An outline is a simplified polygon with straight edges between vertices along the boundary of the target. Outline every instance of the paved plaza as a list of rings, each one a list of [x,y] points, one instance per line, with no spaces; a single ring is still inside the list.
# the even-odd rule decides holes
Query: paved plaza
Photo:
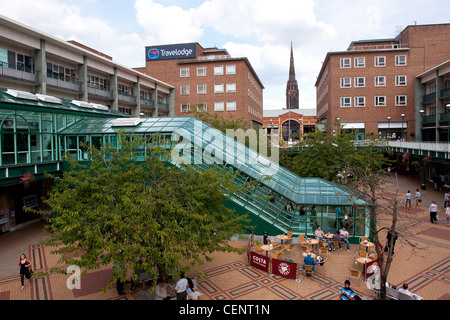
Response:
[[[310,277],[298,276],[298,281],[268,274],[248,265],[247,254],[242,255],[227,253],[214,254],[214,260],[198,268],[208,277],[203,278],[193,273],[188,276],[196,280],[201,300],[339,300],[339,292],[345,280],[349,278],[349,269],[356,268],[362,270],[362,266],[354,263],[354,255],[360,245],[351,244],[351,254],[347,253],[345,248],[341,251],[332,251],[324,268],[316,267],[316,272]],[[421,190],[423,198],[420,209],[414,208],[408,209],[400,206],[399,230],[406,236],[397,241],[394,258],[387,281],[398,286],[405,282],[409,284],[410,290],[426,300],[450,300],[450,230],[442,213],[444,191],[435,191],[429,183],[426,190]],[[43,229],[44,222],[36,222],[13,232],[0,235],[0,300],[147,300],[152,298],[152,294],[140,284],[132,292],[129,283],[125,285],[126,295],[118,296],[114,286],[102,293],[112,273],[112,266],[90,271],[81,278],[81,289],[68,289],[66,283],[70,275],[55,273],[33,278],[32,285],[26,281],[25,289],[21,291],[18,262],[21,252],[32,259],[34,271],[45,271],[57,265],[58,256],[50,253],[54,248],[39,245],[39,240],[49,236]],[[400,176],[399,187],[399,199],[403,199],[407,189],[414,195],[416,188],[420,188],[420,176]],[[376,296],[363,283],[351,277],[352,289],[366,299],[372,299]],[[441,211],[439,224],[430,224],[428,208],[432,200],[436,201]],[[301,263],[299,244],[292,251],[283,254],[282,258],[288,258]],[[391,179],[386,185],[385,195],[394,196],[395,184]],[[234,247],[246,248],[248,243],[244,241],[230,241]]]

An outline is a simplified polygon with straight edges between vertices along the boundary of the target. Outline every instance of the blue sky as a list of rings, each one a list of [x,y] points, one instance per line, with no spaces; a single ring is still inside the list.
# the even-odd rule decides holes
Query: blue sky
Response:
[[[450,23],[450,3],[446,0],[380,0],[376,1],[362,0],[355,1],[339,0],[194,0],[186,1],[166,0],[0,0],[0,14],[64,40],[75,40],[111,56],[116,62],[129,67],[143,67],[145,63],[145,46],[189,42],[198,42],[204,47],[226,48],[233,57],[243,56],[247,57],[264,85],[264,109],[280,109],[285,107],[285,92],[289,69],[290,42],[293,41],[296,72],[300,94],[300,108],[315,108],[315,81],[327,51],[345,51],[352,40],[390,38],[396,36],[397,32],[411,24]]]

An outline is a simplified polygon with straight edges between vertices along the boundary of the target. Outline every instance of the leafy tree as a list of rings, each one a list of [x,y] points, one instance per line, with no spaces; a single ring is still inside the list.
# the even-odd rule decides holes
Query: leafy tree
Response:
[[[60,178],[56,178],[56,183],[45,202],[57,214],[50,220],[49,229],[53,235],[43,244],[58,247],[54,252],[61,254],[60,263],[80,266],[83,272],[112,264],[116,265],[109,286],[119,279],[124,282],[130,270],[140,269],[149,274],[155,273],[155,265],[158,269],[160,278],[169,273],[187,272],[206,261],[211,261],[211,252],[242,252],[228,244],[230,237],[243,233],[246,217],[235,214],[224,205],[224,200],[234,193],[239,193],[246,186],[233,184],[236,174],[226,169],[211,168],[200,173],[192,166],[175,166],[167,161],[170,157],[169,152],[155,145],[151,145],[142,140],[120,134],[120,149],[104,146],[100,150],[89,148],[90,162],[85,165],[69,158],[68,163],[70,167]]]

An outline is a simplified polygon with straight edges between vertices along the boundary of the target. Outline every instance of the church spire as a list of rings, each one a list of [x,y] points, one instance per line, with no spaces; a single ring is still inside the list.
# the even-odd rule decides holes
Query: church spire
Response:
[[[299,93],[297,81],[295,75],[294,59],[293,54],[293,46],[291,41],[290,65],[289,72],[289,79],[287,83],[286,92],[286,108],[291,109],[299,109]]]

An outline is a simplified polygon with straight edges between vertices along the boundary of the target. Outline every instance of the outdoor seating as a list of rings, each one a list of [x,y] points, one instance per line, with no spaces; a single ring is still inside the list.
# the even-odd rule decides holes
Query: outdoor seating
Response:
[[[325,259],[319,262],[316,261],[319,268],[318,270],[320,270],[324,269],[324,271],[326,271],[326,267],[325,266],[327,260],[328,260],[326,257]]]
[[[364,251],[360,250],[356,252],[354,256],[355,259],[360,258],[367,258],[368,254],[366,251]]]
[[[305,239],[305,236],[303,235],[299,235],[298,237],[300,241],[300,244],[303,245],[307,244],[308,243]]]
[[[272,253],[271,256],[272,259],[278,259],[280,257],[281,253]]]
[[[284,248],[289,252],[294,248],[294,243],[292,243],[288,245]]]
[[[314,273],[313,268],[313,266],[311,265],[304,265],[302,269],[301,269],[303,274],[303,278],[305,278],[306,275],[310,276]]]
[[[327,254],[326,255],[326,256],[328,259],[329,251],[327,248],[319,247],[319,250],[318,251],[319,255],[323,257],[323,255]]]
[[[304,245],[301,246],[303,252],[311,252],[312,250],[313,249]]]
[[[368,240],[368,237],[360,237],[359,242],[359,250],[364,249],[364,247],[362,247],[361,243],[366,240]]]
[[[361,271],[354,269],[350,269],[350,276],[348,277],[352,278],[353,277],[358,279],[359,280],[359,284],[357,285],[360,285],[361,281]]]
[[[271,241],[270,244],[272,244],[273,247],[275,247],[279,245],[279,242],[273,241]]]
[[[278,250],[274,250],[273,249],[272,254],[277,254],[281,255],[284,251],[286,247],[285,245],[281,245],[279,249]]]
[[[335,248],[339,248],[339,241],[332,241],[331,243],[330,241],[330,246],[332,250],[335,250]]]

